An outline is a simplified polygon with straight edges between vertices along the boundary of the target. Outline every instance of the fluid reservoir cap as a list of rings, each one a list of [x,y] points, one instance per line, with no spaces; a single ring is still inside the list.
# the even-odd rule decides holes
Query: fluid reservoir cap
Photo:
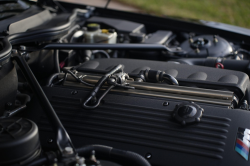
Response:
[[[100,25],[96,23],[91,23],[87,24],[87,30],[90,31],[96,31],[100,29]]]
[[[14,117],[9,118],[1,119],[0,120],[0,165],[10,165],[22,162],[23,163],[29,162],[30,161],[37,157],[40,153],[40,145],[37,125],[33,122],[27,119]]]
[[[193,102],[183,102],[183,103],[176,105],[175,109],[174,110],[172,115],[175,120],[183,125],[185,125],[191,123],[200,122],[202,115],[202,113],[205,111],[201,107]]]

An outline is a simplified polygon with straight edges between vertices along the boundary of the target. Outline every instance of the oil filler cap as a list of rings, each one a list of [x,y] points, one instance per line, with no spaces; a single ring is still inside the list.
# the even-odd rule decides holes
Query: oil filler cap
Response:
[[[198,105],[193,102],[183,102],[183,103],[176,105],[175,109],[174,110],[172,115],[175,120],[183,125],[189,124],[192,123],[196,123],[200,122],[202,115],[202,114],[204,111],[205,110]]]
[[[9,117],[11,118],[0,119],[0,164],[1,166],[10,165],[24,165],[39,156],[41,151],[37,125],[33,122],[27,119],[15,117]]]

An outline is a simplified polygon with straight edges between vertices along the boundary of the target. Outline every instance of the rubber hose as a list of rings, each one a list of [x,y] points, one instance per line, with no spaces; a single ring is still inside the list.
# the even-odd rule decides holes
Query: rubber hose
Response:
[[[50,87],[53,81],[57,78],[59,77],[57,76],[61,73],[56,73],[52,75],[47,82],[46,86],[49,87]]]
[[[76,149],[77,153],[81,156],[90,156],[92,151],[94,150],[97,158],[100,159],[114,162],[120,164],[124,166],[151,166],[151,165],[145,158],[138,154],[133,152],[123,150],[115,149],[111,147],[99,145],[90,145],[80,148]]]
[[[31,161],[33,162],[27,165],[28,166],[41,166],[47,163],[48,161],[46,157],[42,157],[44,158],[35,159],[37,160]]]
[[[59,59],[59,51],[60,50],[56,49],[54,51],[54,59],[55,67],[55,71],[56,73],[60,73],[60,67],[59,62],[60,64]]]

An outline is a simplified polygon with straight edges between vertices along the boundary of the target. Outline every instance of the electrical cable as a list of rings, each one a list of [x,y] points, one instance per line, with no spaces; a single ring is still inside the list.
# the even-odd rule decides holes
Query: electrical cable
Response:
[[[59,50],[58,49],[54,49],[54,57],[55,65],[55,69],[56,73],[60,73],[60,69],[59,60]]]
[[[72,76],[79,82],[87,86],[94,87],[95,85],[94,84],[90,84],[84,81],[80,78],[75,75],[71,70],[68,70],[64,68],[62,70],[66,73],[64,74],[68,73]]]
[[[91,91],[90,95],[87,99],[83,104],[83,108],[88,109],[92,109],[96,108],[99,104],[98,102],[93,106],[88,106],[87,104],[90,100],[95,99],[96,96],[103,84],[107,81],[110,76],[118,71],[122,70],[123,69],[123,65],[120,64],[118,65],[113,68],[107,73],[103,76],[101,78],[96,84],[92,91]],[[103,98],[114,86],[115,85],[111,85],[104,93],[101,97]],[[100,102],[100,98],[98,101]]]
[[[102,95],[95,103],[95,105],[87,106],[87,103],[94,97],[90,96],[83,104],[84,108],[93,109],[97,108],[99,105],[101,101],[107,94],[111,89],[115,87],[116,86],[112,85],[108,87]]]

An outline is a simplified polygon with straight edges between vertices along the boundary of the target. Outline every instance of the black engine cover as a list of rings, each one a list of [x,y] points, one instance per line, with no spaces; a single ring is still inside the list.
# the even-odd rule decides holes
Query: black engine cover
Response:
[[[89,94],[89,90],[81,88],[75,88],[45,87],[45,92],[73,141],[75,146],[77,147],[89,144],[101,144],[136,152],[144,156],[152,156],[149,160],[152,165],[173,166],[185,165],[200,166],[200,165],[207,166],[249,165],[249,161],[247,161],[234,150],[238,128],[250,128],[250,112],[234,109],[234,110],[202,104],[198,103],[204,110],[200,123],[191,124],[184,127],[173,119],[171,115],[176,105],[183,101],[142,96],[138,95],[122,95],[113,92],[106,96],[100,106],[94,110],[84,110],[82,107],[82,102]],[[55,137],[45,115],[39,114],[37,110],[33,115],[33,119],[38,119],[37,123],[39,127],[42,143],[44,147],[52,147],[46,140]],[[169,105],[162,105],[165,101],[169,102]]]
[[[200,103],[196,103],[203,109],[202,116],[198,116],[200,122],[184,126],[178,122],[172,117],[175,106],[185,101],[175,99],[156,97],[139,94],[124,93],[112,91],[103,99],[101,104],[97,109],[91,110],[87,110],[83,109],[82,104],[89,95],[91,88],[80,87],[80,86],[73,87],[65,86],[44,87],[45,93],[72,139],[75,146],[78,147],[90,144],[99,144],[136,152],[148,158],[152,165],[165,166],[179,166],[184,165],[201,166],[199,165],[208,166],[249,165],[249,161],[247,161],[234,150],[238,128],[250,128],[250,112],[236,109],[229,109],[215,105]],[[179,82],[182,86],[189,83],[192,86],[216,87],[222,90],[231,90],[239,94],[244,94],[248,83],[248,76],[241,72],[203,67],[161,62],[137,60],[117,59],[99,59],[82,64],[84,65],[76,70],[89,70],[93,69],[101,71],[110,70],[114,65],[123,64],[125,67],[125,72],[132,73],[139,73],[140,70],[151,69],[161,70],[176,77]],[[51,138],[55,140],[51,127],[46,118],[37,107],[37,104],[33,104],[35,108],[30,107],[30,110],[37,110],[36,112],[30,111],[28,114],[30,119],[34,120],[39,126],[41,138],[41,144],[45,147],[51,148],[52,145],[56,146],[55,142],[47,141]],[[169,104],[162,104],[167,101]]]

